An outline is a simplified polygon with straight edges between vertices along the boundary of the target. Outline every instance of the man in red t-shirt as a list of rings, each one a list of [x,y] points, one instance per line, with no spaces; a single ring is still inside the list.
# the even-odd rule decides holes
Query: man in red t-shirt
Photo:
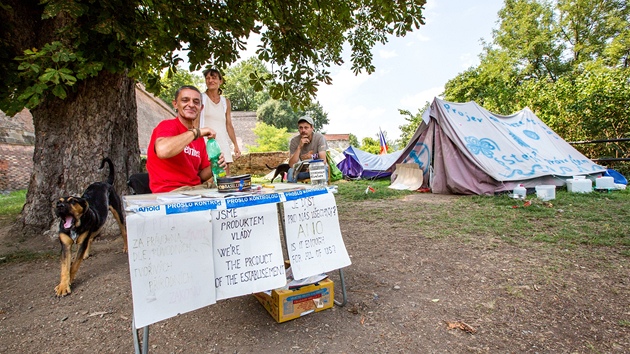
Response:
[[[151,193],[169,192],[175,189],[188,186],[196,186],[212,178],[211,165],[206,150],[204,136],[211,138],[216,137],[216,132],[209,128],[194,128],[193,123],[203,108],[200,91],[193,86],[183,86],[177,90],[173,104],[178,116],[174,118],[160,122],[153,131],[148,148],[147,161],[147,168],[149,175]],[[225,164],[222,154],[219,159],[219,164],[225,168]]]

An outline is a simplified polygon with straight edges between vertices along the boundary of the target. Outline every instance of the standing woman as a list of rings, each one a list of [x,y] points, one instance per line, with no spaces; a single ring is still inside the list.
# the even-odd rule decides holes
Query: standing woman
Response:
[[[231,141],[234,147],[234,158],[238,159],[241,155],[231,119],[231,103],[226,97],[221,95],[222,91],[220,86],[225,82],[220,72],[216,69],[210,69],[206,69],[203,73],[206,82],[207,90],[202,94],[203,108],[199,117],[199,123],[194,125],[201,128],[206,127],[213,129],[216,133],[216,140],[219,144],[227,165],[225,169],[226,175],[230,175],[230,166],[233,161],[232,152],[229,141]]]

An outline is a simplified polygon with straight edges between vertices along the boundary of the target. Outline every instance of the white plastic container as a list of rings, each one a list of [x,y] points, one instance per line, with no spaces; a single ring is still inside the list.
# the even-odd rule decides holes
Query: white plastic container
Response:
[[[514,196],[514,198],[524,199],[526,197],[526,193],[527,191],[523,184],[519,184],[518,186],[514,188],[513,192]]]
[[[599,177],[595,180],[596,184],[595,188],[598,189],[614,189],[615,187],[614,182],[614,178],[612,177],[606,176],[603,176]]]
[[[589,179],[570,179],[566,181],[567,184],[567,188],[568,192],[579,193],[588,193],[592,192],[592,181]]]
[[[555,199],[555,194],[556,186],[554,185],[539,185],[535,187],[536,191],[537,198],[542,199],[540,200],[546,201]]]
[[[327,187],[327,181],[326,168],[324,162],[321,160],[312,160],[309,165],[309,174],[312,186],[317,187]]]

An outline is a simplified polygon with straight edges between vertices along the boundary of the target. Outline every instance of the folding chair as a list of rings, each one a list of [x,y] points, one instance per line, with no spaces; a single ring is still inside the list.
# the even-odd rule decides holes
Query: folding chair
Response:
[[[148,173],[136,173],[128,177],[127,184],[130,189],[131,194],[150,194],[152,193],[149,186],[149,177]]]

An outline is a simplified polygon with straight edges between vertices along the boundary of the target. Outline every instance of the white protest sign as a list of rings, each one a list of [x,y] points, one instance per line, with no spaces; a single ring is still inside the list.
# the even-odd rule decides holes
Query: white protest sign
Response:
[[[128,249],[135,327],[141,328],[162,320],[215,303],[214,272],[212,258],[212,243],[211,210],[216,208],[216,202],[198,201],[163,205],[142,206],[129,209],[134,211],[127,214]]]
[[[326,189],[312,189],[314,190],[289,192],[284,193],[286,200],[284,204],[284,220],[286,227],[286,237],[287,249],[291,264],[291,268],[295,279],[300,279],[345,267],[351,264],[340,230],[336,203],[332,193],[328,193]]]
[[[286,278],[279,230],[277,204],[279,196],[277,194],[271,197],[267,196],[263,198],[259,196],[226,199],[227,210],[214,210],[212,222],[214,247],[213,256],[214,260],[216,295],[218,300],[244,295],[276,288],[286,285]]]

